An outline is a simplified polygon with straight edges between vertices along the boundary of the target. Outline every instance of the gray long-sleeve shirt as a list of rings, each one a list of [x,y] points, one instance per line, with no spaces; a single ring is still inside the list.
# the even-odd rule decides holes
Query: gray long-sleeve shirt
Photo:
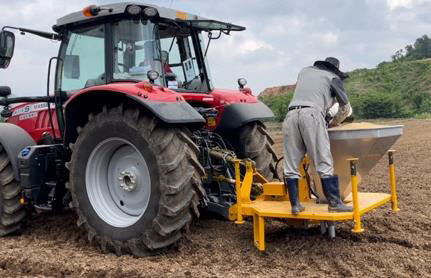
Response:
[[[293,98],[288,107],[297,106],[309,106],[319,109],[323,115],[332,107],[335,102],[338,102],[340,106],[340,111],[348,110],[348,114],[350,110],[350,106],[348,98],[344,90],[343,83],[339,76],[327,70],[321,69],[312,65],[311,67],[307,67],[301,70],[299,74]],[[339,121],[340,115],[337,115],[337,122]]]

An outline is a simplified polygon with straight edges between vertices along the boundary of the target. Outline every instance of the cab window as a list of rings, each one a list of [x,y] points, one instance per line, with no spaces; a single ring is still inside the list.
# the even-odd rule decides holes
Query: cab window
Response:
[[[69,36],[63,61],[63,70],[61,74],[61,89],[64,91],[76,90],[95,85],[106,84],[105,73],[105,29],[103,25],[99,25],[94,27],[72,31]]]
[[[153,70],[162,75],[160,51],[158,40],[158,26],[147,20],[123,20],[113,24],[113,80],[130,80],[143,81],[148,80],[147,75],[148,71]],[[154,83],[161,85],[161,77]]]
[[[183,33],[173,28],[165,28],[160,30],[160,42],[161,48],[162,66],[164,73],[167,86],[178,91],[190,91],[203,92],[208,91],[208,83],[204,71],[203,66],[199,66],[197,59],[196,51],[200,51],[200,45],[196,48],[193,42],[191,34],[187,32]]]

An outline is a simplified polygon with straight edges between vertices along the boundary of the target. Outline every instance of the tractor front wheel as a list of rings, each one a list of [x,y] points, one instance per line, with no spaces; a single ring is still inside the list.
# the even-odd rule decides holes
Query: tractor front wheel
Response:
[[[197,147],[181,129],[163,124],[153,117],[141,113],[139,109],[124,109],[120,106],[109,110],[104,108],[102,112],[94,116],[90,115],[87,124],[82,128],[78,128],[79,135],[76,142],[71,146],[72,152],[70,164],[70,187],[73,204],[78,214],[78,224],[87,230],[89,241],[97,243],[103,251],[112,251],[118,254],[129,253],[138,256],[142,256],[155,253],[177,242],[192,220],[193,216],[199,216],[197,205],[204,192],[201,186],[201,178],[203,171],[196,157]]]
[[[21,187],[19,183],[15,178],[11,162],[6,152],[0,143],[0,236],[7,235],[17,231],[21,230],[23,222],[26,216],[26,212],[24,206],[20,204],[19,200],[21,193]]]

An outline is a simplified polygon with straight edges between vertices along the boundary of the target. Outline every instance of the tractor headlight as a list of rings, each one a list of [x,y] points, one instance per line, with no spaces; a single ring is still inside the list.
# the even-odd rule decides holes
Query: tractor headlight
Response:
[[[156,15],[157,14],[157,10],[156,9],[151,7],[148,7],[144,9],[144,14],[148,17],[152,17]]]
[[[137,15],[141,13],[142,9],[140,6],[135,5],[131,5],[127,7],[127,12],[131,15]]]
[[[147,76],[150,81],[150,83],[155,83],[153,82],[159,78],[159,73],[157,71],[151,70],[147,72]]]
[[[245,87],[247,84],[247,80],[244,78],[240,78],[237,80],[239,87],[240,89],[241,87],[241,89]]]

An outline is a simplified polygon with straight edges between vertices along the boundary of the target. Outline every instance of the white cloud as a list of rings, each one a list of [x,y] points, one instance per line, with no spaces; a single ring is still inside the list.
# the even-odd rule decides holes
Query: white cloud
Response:
[[[391,11],[392,11],[398,8],[404,8],[411,9],[415,7],[416,6],[424,4],[431,3],[431,1],[429,0],[386,0],[387,4],[389,7]]]
[[[299,33],[303,31],[303,29],[306,25],[305,19],[300,15],[296,15],[292,16],[275,16],[268,18],[262,33],[268,36],[274,37],[281,36],[287,36],[291,34],[295,34]]]
[[[263,49],[271,50],[272,48],[270,45],[262,41],[257,40],[253,39],[248,39],[244,41],[239,45],[237,46],[238,50],[239,53],[243,54],[256,51],[256,50]]]
[[[392,10],[393,10],[400,7],[408,8],[412,8],[411,7],[414,1],[412,0],[386,0],[387,3],[391,11]]]
[[[338,41],[338,35],[332,32],[326,32],[326,33],[319,35],[318,36],[319,40],[323,45],[327,47],[331,47],[336,46],[336,45]]]

